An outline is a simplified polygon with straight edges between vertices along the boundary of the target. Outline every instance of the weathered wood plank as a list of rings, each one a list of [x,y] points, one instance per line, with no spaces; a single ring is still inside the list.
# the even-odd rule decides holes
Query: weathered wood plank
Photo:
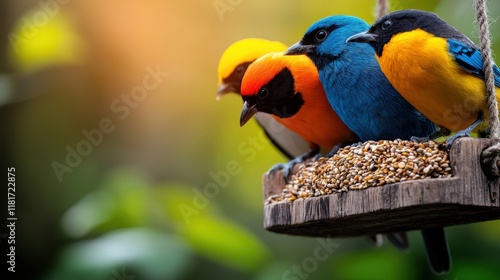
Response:
[[[481,152],[487,145],[487,139],[462,138],[456,141],[450,151],[450,161],[455,177],[442,179],[426,179],[395,183],[379,187],[296,200],[292,202],[281,202],[264,205],[264,225],[266,229],[275,232],[297,235],[341,237],[360,236],[379,233],[406,231],[438,226],[446,226],[500,219],[500,203],[498,196],[500,189],[500,181],[488,181],[481,169],[479,161]],[[271,175],[267,173],[264,177],[264,199],[281,191],[286,184],[279,172]]]

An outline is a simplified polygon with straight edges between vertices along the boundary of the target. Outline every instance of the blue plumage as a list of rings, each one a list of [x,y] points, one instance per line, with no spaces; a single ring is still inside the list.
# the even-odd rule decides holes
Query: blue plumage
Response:
[[[385,139],[409,139],[413,136],[426,137],[436,131],[436,126],[413,107],[394,89],[380,69],[372,48],[368,45],[345,42],[348,37],[368,29],[369,25],[361,19],[350,16],[330,16],[315,23],[308,30],[300,43],[301,46],[315,44],[315,50],[307,54],[314,62],[317,67],[330,104],[347,126],[358,135],[361,141]],[[329,33],[323,42],[318,42],[317,34],[321,29]],[[293,46],[288,51],[293,50]]]
[[[482,79],[484,79],[483,63],[480,50],[470,45],[460,41],[456,39],[451,38],[447,40],[448,46],[448,50],[452,55],[457,63],[466,71]],[[495,77],[495,83],[496,87],[500,87],[500,69],[494,64],[493,69]]]
[[[404,99],[392,86],[381,70],[372,47],[367,44],[350,43],[345,41],[351,36],[369,29],[369,25],[361,19],[350,16],[330,16],[315,23],[307,30],[302,40],[288,49],[286,54],[306,54],[312,59],[318,69],[320,78],[331,106],[342,120],[362,141],[400,138],[409,140],[412,136],[421,137],[427,137],[436,132],[437,127]],[[421,231],[433,270],[439,272],[449,271],[451,260],[445,234],[443,228],[434,228]]]

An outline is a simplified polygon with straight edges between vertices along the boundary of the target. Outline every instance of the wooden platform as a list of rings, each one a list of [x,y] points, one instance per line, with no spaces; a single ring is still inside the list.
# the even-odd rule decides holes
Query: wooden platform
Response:
[[[425,179],[389,184],[384,186],[303,199],[298,199],[292,202],[281,202],[264,205],[264,225],[267,230],[275,232],[296,235],[327,237],[350,237],[392,232],[409,231],[428,227],[457,225],[491,220],[500,219],[500,180],[488,181],[481,168],[479,160],[481,152],[487,145],[488,139],[463,138],[456,140],[450,151],[450,158],[454,177],[443,179]],[[280,193],[285,185],[281,172],[270,175],[264,175],[264,201],[271,195]]]

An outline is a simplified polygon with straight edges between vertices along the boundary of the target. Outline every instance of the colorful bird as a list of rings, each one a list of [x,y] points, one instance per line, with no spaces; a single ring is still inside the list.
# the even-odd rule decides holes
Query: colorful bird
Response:
[[[373,51],[370,47],[360,44],[345,43],[347,38],[368,28],[368,24],[359,18],[348,16],[331,16],[314,23],[306,32],[302,40],[289,48],[285,53],[289,55],[298,54],[305,54],[312,59],[318,70],[329,101],[335,111],[348,127],[358,135],[362,141],[386,139],[409,139],[413,136],[422,137],[428,136],[436,131],[437,127],[405,100],[393,87],[381,71],[377,61],[373,55]]]
[[[305,139],[310,147],[310,151],[296,158],[285,165],[276,166],[282,168],[286,177],[294,164],[301,162],[318,154],[320,146],[330,150],[342,143],[350,143],[356,140],[357,136],[343,123],[329,104],[318,76],[318,72],[310,59],[305,56],[285,56],[281,53],[276,52],[265,55],[254,62],[249,66],[243,78],[241,89],[241,93],[244,103],[239,125],[243,126],[255,113],[260,112],[271,114],[276,120]]]
[[[241,94],[240,88],[243,76],[250,64],[259,57],[273,51],[284,51],[287,47],[281,43],[257,38],[251,38],[238,41],[227,48],[220,60],[218,73],[219,79],[219,87],[217,99],[226,94],[232,92]],[[290,160],[310,151],[310,147],[302,137],[285,127],[269,114],[263,113],[256,113],[255,116],[258,123],[259,123],[275,146],[283,152]],[[393,245],[402,250],[408,249],[408,241],[405,233],[393,233],[385,235]],[[383,245],[383,236],[379,234],[368,237],[371,241],[379,246]],[[326,105],[326,99],[323,97],[316,100],[321,102]],[[317,76],[317,69],[311,67],[310,69]],[[328,133],[327,129],[321,132]],[[274,167],[281,167],[279,164]],[[323,148],[322,152],[327,151]],[[317,83],[317,77],[314,78]],[[331,111],[331,108],[326,110]]]
[[[232,44],[224,51],[219,62],[218,71],[218,84],[217,99],[229,93],[241,94],[241,82],[248,66],[259,57],[271,52],[281,52],[287,49],[287,46],[280,42],[257,38],[246,38],[238,41]],[[301,137],[281,124],[270,115],[264,113],[260,113],[255,115],[256,120],[274,146],[286,157],[290,160],[309,151],[310,149],[308,143]]]
[[[428,137],[436,132],[437,127],[404,99],[393,87],[382,72],[371,48],[365,44],[345,43],[349,37],[368,29],[369,25],[361,19],[350,16],[331,16],[315,22],[306,32],[301,41],[290,47],[285,53],[289,55],[306,54],[314,63],[317,69],[329,102],[342,121],[363,141],[370,140],[393,139],[410,139],[414,137]],[[431,266],[435,272],[440,273],[448,271],[451,264],[448,246],[443,228],[433,228],[421,231],[423,236]]]
[[[374,48],[377,59],[383,72],[392,84],[404,98],[433,122],[452,131],[458,132],[447,143],[451,143],[458,137],[468,135],[488,114],[486,107],[484,77],[481,54],[479,48],[467,37],[433,13],[417,10],[402,10],[387,15],[381,18],[365,32],[360,33],[348,38],[347,42],[360,42],[367,43]],[[496,92],[498,101],[500,92],[500,69],[494,65]],[[480,130],[484,130],[486,124],[479,126]]]
[[[223,53],[220,59],[218,67],[218,82],[219,86],[217,95],[217,99],[228,93],[240,93],[241,82],[244,74],[248,66],[259,57],[271,52],[282,52],[289,47],[279,41],[272,41],[259,38],[247,38],[235,42],[228,47]]]

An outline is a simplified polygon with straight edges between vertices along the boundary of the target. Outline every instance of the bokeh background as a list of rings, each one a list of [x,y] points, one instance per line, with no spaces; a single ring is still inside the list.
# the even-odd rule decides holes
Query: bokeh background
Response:
[[[240,98],[234,95],[215,101],[218,61],[225,48],[236,40],[248,37],[261,37],[291,44],[299,40],[308,26],[320,18],[334,14],[348,14],[360,17],[372,24],[375,19],[375,0],[331,1],[313,0],[309,1],[219,0],[184,1],[76,0],[0,1],[0,85],[1,161],[4,167],[14,166],[16,170],[16,275],[49,280],[76,279],[256,279],[500,279],[500,222],[488,222],[447,228],[454,267],[450,274],[438,277],[430,273],[419,232],[410,232],[411,251],[402,253],[387,244],[377,249],[363,238],[337,239],[328,259],[311,262],[316,248],[322,244],[318,239],[274,234],[263,230],[262,174],[274,164],[285,160],[265,139],[254,121],[243,128],[239,128]],[[416,8],[435,12],[478,43],[472,0],[415,1],[410,0],[392,0],[390,10]],[[500,53],[500,29],[495,21],[500,13],[500,1],[489,1],[494,51]]]

